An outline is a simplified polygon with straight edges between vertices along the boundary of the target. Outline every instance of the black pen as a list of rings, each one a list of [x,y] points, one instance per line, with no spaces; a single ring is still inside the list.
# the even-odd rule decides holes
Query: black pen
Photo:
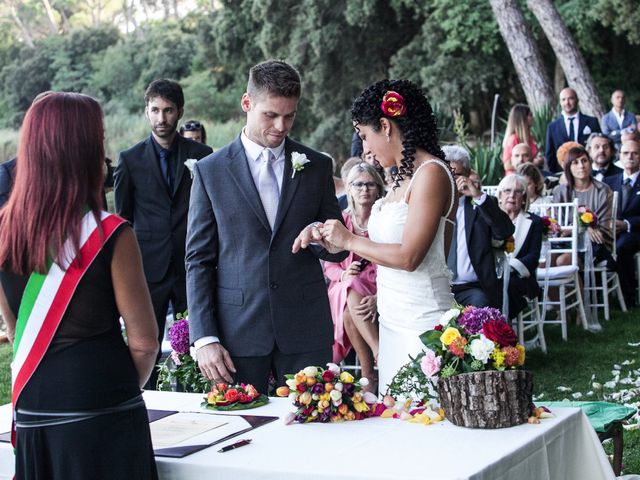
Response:
[[[246,445],[250,444],[252,440],[250,439],[245,439],[237,442],[231,445],[226,446],[217,451],[220,453],[226,452]]]

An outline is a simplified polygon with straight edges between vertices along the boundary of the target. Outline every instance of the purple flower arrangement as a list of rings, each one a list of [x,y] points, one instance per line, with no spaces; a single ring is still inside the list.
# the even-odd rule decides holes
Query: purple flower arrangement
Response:
[[[467,334],[474,335],[482,331],[484,324],[491,320],[500,320],[507,323],[503,314],[497,309],[489,307],[475,308],[477,307],[468,307],[463,310],[463,313],[458,320],[458,325],[462,327]]]

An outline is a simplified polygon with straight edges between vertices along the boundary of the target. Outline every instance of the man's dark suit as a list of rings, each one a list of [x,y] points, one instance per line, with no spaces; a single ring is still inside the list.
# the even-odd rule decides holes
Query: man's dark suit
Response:
[[[623,170],[619,167],[614,164],[612,160],[603,173],[603,177],[601,180],[602,182],[606,178],[608,178],[617,175],[622,174]],[[601,173],[597,170],[592,170],[592,173],[594,177],[599,173]],[[599,177],[596,179],[600,179]]]
[[[242,142],[239,138],[196,164],[189,213],[186,262],[191,341],[216,335],[235,361],[244,357],[260,357],[270,355],[275,349],[287,355],[302,355],[309,352],[324,350],[330,362],[333,331],[325,281],[318,257],[340,262],[348,252],[332,255],[318,247],[302,250],[294,255],[291,250],[295,238],[311,222],[342,218],[335,195],[331,159],[287,138],[285,145],[285,160],[282,186],[273,231],[268,223],[257,188],[250,172]],[[291,152],[304,153],[311,161],[292,178]],[[260,374],[255,373],[257,388],[266,388],[266,374],[263,382]],[[297,365],[298,370],[307,365]],[[280,385],[285,378],[278,378]],[[247,381],[236,377],[235,381]]]
[[[2,207],[7,201],[12,188],[15,174],[15,169],[16,159],[15,157],[1,164],[0,165],[0,207]]]
[[[464,202],[465,230],[468,254],[472,265],[478,278],[479,287],[489,301],[489,307],[502,308],[502,281],[497,277],[492,243],[492,239],[499,241],[507,240],[514,232],[515,228],[507,214],[500,209],[496,198],[487,195],[485,201],[480,205],[473,206],[471,197],[466,197]],[[466,294],[458,291],[465,289],[465,283],[463,286],[453,285],[453,291],[457,301],[465,301],[470,304]],[[459,245],[458,255],[463,254]]]
[[[549,124],[546,131],[545,154],[547,165],[547,170],[554,172],[560,172],[562,169],[557,160],[556,153],[557,150],[562,144],[575,139],[569,138],[564,117],[562,115]],[[585,145],[590,134],[594,132],[601,132],[600,125],[596,118],[580,113],[578,119],[578,142]]]
[[[509,317],[513,318],[527,306],[527,299],[532,299],[538,296],[540,289],[536,275],[541,251],[543,227],[542,221],[539,216],[529,213],[522,213],[516,221],[515,248],[514,254],[510,261],[512,269],[509,282]]]
[[[114,176],[115,189],[115,201],[117,213],[132,223],[141,251],[145,276],[148,283],[156,317],[160,328],[160,337],[164,332],[164,326],[169,300],[173,302],[176,314],[186,309],[185,272],[184,260],[189,198],[192,181],[190,173],[183,163],[188,159],[199,159],[211,153],[212,148],[177,135],[175,142],[174,161],[176,165],[176,173],[173,192],[169,192],[166,182],[162,174],[152,139],[148,138],[125,151],[121,152]]]
[[[629,193],[626,205],[622,205],[622,195],[623,173],[618,175],[606,178],[605,182],[610,186],[612,190],[618,192],[618,204],[617,219],[629,221],[630,228],[630,232],[625,231],[617,233],[616,245],[617,251],[617,269],[619,276],[621,288],[626,301],[629,306],[633,306],[636,302],[635,262],[633,260],[634,254],[640,250],[640,176],[633,185]]]

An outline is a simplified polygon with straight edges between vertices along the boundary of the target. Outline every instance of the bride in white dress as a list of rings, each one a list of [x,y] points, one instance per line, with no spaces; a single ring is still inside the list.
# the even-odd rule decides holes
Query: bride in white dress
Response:
[[[394,185],[387,195],[375,203],[368,224],[369,239],[353,235],[339,221],[329,220],[319,229],[326,244],[336,248],[349,250],[379,265],[377,279],[380,320],[378,368],[380,393],[384,392],[399,369],[424,348],[418,336],[437,325],[443,313],[452,307],[453,297],[450,288],[450,276],[446,259],[451,239],[457,192],[451,171],[438,144],[436,120],[425,96],[415,84],[405,80],[391,81],[385,80],[368,87],[355,101],[352,110],[353,123],[363,142],[364,153],[371,153],[384,168],[397,167],[397,172],[392,176]]]

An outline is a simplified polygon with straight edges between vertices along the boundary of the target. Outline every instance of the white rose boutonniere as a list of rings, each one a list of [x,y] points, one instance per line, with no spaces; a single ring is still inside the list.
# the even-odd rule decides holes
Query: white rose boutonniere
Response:
[[[184,163],[184,164],[188,169],[192,179],[193,177],[193,171],[194,165],[197,161],[197,159],[192,159],[187,159]]]
[[[305,154],[297,152],[292,152],[291,156],[291,160],[293,171],[291,179],[295,177],[296,172],[304,170],[306,164],[310,162],[310,161]]]

